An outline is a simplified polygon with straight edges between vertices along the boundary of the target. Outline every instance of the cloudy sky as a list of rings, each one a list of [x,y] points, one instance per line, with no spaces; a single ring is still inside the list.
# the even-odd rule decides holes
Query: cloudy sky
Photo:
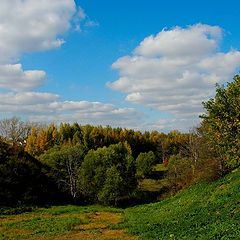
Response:
[[[198,117],[203,111],[201,103],[214,95],[216,82],[222,84],[230,81],[240,69],[240,33],[238,24],[240,20],[239,10],[240,4],[237,0],[222,1],[212,0],[191,1],[121,0],[78,0],[0,0],[0,119],[16,116],[26,120],[48,122],[77,122],[85,124],[120,126],[134,129],[167,131],[175,129],[186,131],[200,121]]]

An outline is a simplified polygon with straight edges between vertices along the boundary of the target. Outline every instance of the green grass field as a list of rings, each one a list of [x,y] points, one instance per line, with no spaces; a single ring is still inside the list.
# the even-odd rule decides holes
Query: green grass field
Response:
[[[114,208],[95,206],[82,207],[80,206],[56,206],[48,208],[39,208],[32,211],[20,214],[10,215],[0,215],[0,240],[15,239],[70,239],[118,239],[125,240],[130,239],[134,240],[135,238],[126,233],[125,229],[121,228],[119,224],[122,220],[123,210]]]
[[[133,207],[125,210],[125,225],[129,230],[130,233],[140,236],[141,239],[151,240],[152,239],[190,239],[199,239],[206,240],[211,239],[215,240],[220,239],[224,240],[229,239],[240,239],[240,169],[238,169],[218,181],[211,183],[199,183],[194,185],[171,198],[157,203]]]
[[[211,239],[215,240],[240,239],[240,169],[238,169],[218,181],[210,183],[199,183],[181,192],[175,196],[157,203],[142,205],[125,209],[126,210],[99,206],[55,206],[48,208],[37,208],[25,213],[8,215],[2,210],[0,214],[0,239],[57,239],[120,239],[125,240],[144,239],[148,240],[155,239],[185,239],[189,240],[194,239],[199,239],[206,240]]]

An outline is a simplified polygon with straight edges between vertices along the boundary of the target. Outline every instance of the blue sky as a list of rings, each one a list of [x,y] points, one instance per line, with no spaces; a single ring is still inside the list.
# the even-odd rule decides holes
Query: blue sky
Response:
[[[0,95],[0,111],[2,117],[19,116],[25,119],[36,121],[56,122],[61,121],[108,125],[151,130],[168,131],[174,129],[185,131],[198,122],[198,115],[202,112],[201,102],[213,96],[215,83],[223,83],[232,79],[233,75],[239,71],[240,61],[240,33],[238,24],[240,20],[238,1],[190,1],[124,0],[118,1],[100,0],[53,0],[50,7],[49,2],[45,0],[37,4],[35,0],[15,0],[11,1],[3,0],[0,4],[0,27],[0,52],[2,56],[0,60]],[[37,70],[41,72],[34,72],[29,80],[23,72],[29,70]],[[55,21],[51,27],[52,22],[48,23],[50,16],[54,16]],[[24,13],[17,18],[13,11],[18,11]],[[185,48],[183,42],[187,42],[191,51]],[[9,32],[8,24],[15,27]],[[20,68],[16,70],[17,64],[21,64]],[[29,37],[23,38],[22,32]],[[65,42],[53,42],[58,39]],[[34,28],[32,23],[37,24]]]

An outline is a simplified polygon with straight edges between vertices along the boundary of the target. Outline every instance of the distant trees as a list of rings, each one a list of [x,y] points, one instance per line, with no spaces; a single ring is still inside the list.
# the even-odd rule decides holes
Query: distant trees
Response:
[[[132,156],[135,158],[142,152],[147,152],[152,151],[156,157],[156,159],[159,163],[168,160],[171,155],[176,154],[186,148],[188,138],[188,134],[184,134],[177,131],[173,131],[167,134],[161,133],[155,131],[149,132],[147,131],[143,133],[129,129],[107,127],[86,125],[82,126],[77,123],[72,124],[66,123],[61,123],[58,127],[53,124],[40,128],[32,128],[27,138],[25,150],[35,156],[39,156],[56,145],[60,146],[67,145],[74,145],[79,144],[84,146],[87,151],[93,149],[95,150],[105,146],[107,147],[112,144],[122,143],[127,142],[131,149]]]
[[[2,138],[10,142],[19,144],[24,145],[25,141],[27,138],[32,126],[32,123],[28,122],[21,121],[20,118],[15,117],[8,119],[4,119],[0,120],[0,136],[2,136]]]
[[[60,142],[60,138],[58,130],[56,126],[52,123],[48,126],[44,126],[46,127],[36,125],[32,127],[26,140],[25,149],[27,152],[34,156],[38,156],[42,154],[47,150],[54,146],[54,145],[58,145]]]
[[[106,204],[116,205],[120,201],[126,201],[138,187],[138,180],[147,176],[151,173],[153,165],[163,161],[167,162],[169,158],[172,154],[177,154],[185,148],[186,140],[186,135],[176,131],[166,134],[155,131],[151,132],[141,132],[128,129],[86,125],[82,126],[77,123],[72,124],[66,123],[62,123],[58,126],[52,123],[48,125],[44,125],[32,123],[25,123],[18,118],[13,118],[0,121],[2,129],[0,136],[4,143],[11,143],[12,149],[19,148],[25,154],[24,161],[31,158],[40,168],[39,173],[35,172],[37,178],[39,176],[49,182],[49,186],[55,186],[55,190],[52,189],[52,194],[59,194],[65,199],[71,199],[76,202],[86,199],[92,202],[98,202]],[[18,154],[11,155],[11,159],[14,158],[14,164],[24,171],[30,168],[26,165],[22,165],[22,157]],[[7,181],[22,182],[22,175],[12,175],[6,170],[1,170],[7,172],[9,177],[3,175]],[[36,185],[36,190],[43,191],[38,188],[38,182],[31,181]],[[16,196],[16,201],[22,201],[20,196]],[[10,153],[12,150],[6,147],[6,151]],[[7,196],[11,196],[4,192],[6,189],[1,191]],[[0,155],[4,153],[4,148],[2,148]],[[31,179],[31,173],[26,175]],[[34,196],[38,194],[31,192]],[[4,182],[4,177],[0,181]],[[9,167],[10,171],[14,169]]]

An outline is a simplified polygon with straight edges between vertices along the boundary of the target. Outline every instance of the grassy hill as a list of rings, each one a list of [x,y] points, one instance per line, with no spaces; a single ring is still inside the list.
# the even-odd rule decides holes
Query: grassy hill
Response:
[[[151,240],[152,239],[201,239],[205,240],[210,239],[240,239],[240,169],[237,169],[220,180],[210,183],[199,183],[194,185],[171,198],[161,202],[133,207],[125,210],[125,225],[129,230],[130,233],[140,236],[141,239]]]

